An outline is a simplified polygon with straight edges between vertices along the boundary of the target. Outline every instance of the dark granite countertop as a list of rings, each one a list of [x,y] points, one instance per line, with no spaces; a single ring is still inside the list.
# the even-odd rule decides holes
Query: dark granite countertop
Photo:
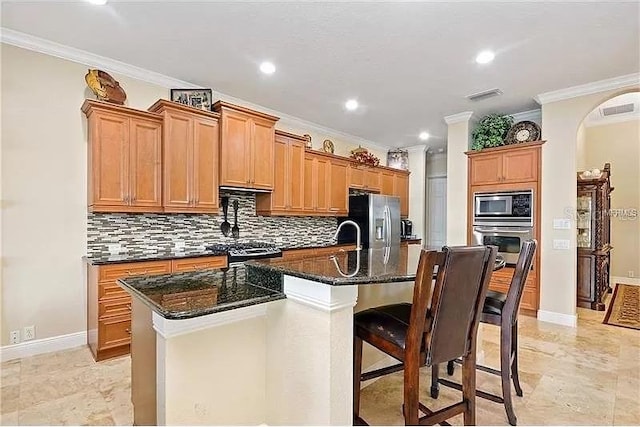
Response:
[[[417,245],[409,245],[403,250],[397,248],[391,251],[385,263],[385,250],[367,249],[360,251],[359,268],[358,267],[358,251],[339,252],[333,256],[318,256],[306,258],[301,260],[269,259],[250,261],[244,264],[251,277],[255,277],[256,282],[275,283],[285,274],[335,286],[346,285],[359,285],[414,281],[416,276],[418,263],[422,247]],[[504,267],[504,258],[496,261],[496,269]]]
[[[227,250],[222,248],[218,250],[185,251],[177,252],[129,253],[114,255],[107,254],[87,256],[86,259],[90,264],[95,265],[126,263],[149,261],[156,261],[189,258],[216,256],[227,256]]]
[[[358,251],[351,251],[339,252],[333,256],[315,256],[300,260],[270,259],[251,261],[245,263],[247,269],[257,276],[262,273],[264,280],[271,280],[270,275],[277,273],[303,278],[331,285],[354,285],[414,281],[421,247],[412,244],[403,251],[398,248],[392,250],[385,264],[384,250],[366,249],[360,251],[359,269],[357,273],[351,277],[344,277],[355,272],[358,261]]]
[[[176,273],[160,275],[129,277],[118,280],[118,284],[133,296],[138,298],[153,310],[165,318],[170,319],[186,319],[268,302],[286,298],[280,287],[269,288],[256,285],[248,279],[246,270],[242,265],[225,270],[204,270],[193,272]]]

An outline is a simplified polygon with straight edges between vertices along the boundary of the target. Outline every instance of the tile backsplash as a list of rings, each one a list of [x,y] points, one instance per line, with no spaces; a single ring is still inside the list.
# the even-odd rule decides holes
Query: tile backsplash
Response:
[[[231,237],[225,237],[220,230],[220,225],[223,221],[222,207],[218,215],[208,214],[137,214],[115,213],[88,213],[87,244],[88,256],[94,256],[115,253],[139,254],[181,250],[188,252],[202,251],[205,245],[215,243],[257,241],[272,242],[283,248],[316,245],[327,245],[335,243],[333,236],[337,227],[337,219],[329,217],[275,217],[257,216],[255,212],[255,193],[223,191],[220,196],[228,196],[230,201],[228,221],[234,226],[232,201],[237,200],[239,204],[238,217],[240,237],[236,240]]]

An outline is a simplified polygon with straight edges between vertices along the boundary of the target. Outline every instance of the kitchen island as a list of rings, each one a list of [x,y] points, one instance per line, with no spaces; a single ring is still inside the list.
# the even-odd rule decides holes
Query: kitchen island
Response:
[[[414,279],[421,247],[406,247],[401,251],[338,251],[334,255],[292,260],[273,259],[248,262],[234,271],[212,271],[120,279],[119,284],[132,295],[132,395],[135,424],[205,424],[344,425],[352,423],[352,364],[353,316],[359,290],[380,283],[385,287],[403,286],[406,290]]]

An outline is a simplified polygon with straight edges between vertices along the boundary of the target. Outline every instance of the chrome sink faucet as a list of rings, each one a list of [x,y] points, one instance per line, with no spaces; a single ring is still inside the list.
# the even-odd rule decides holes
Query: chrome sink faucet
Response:
[[[359,225],[355,222],[351,220],[346,220],[339,225],[334,236],[334,239],[337,239],[339,233],[342,227],[347,224],[352,225],[356,228],[356,251],[360,251],[362,250],[361,239],[361,230]]]

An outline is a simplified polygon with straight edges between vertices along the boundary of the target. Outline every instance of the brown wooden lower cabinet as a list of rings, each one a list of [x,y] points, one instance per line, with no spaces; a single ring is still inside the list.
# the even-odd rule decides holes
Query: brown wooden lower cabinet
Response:
[[[536,279],[537,273],[534,268],[528,275],[523,294],[520,307],[520,313],[536,317],[538,305],[538,293],[536,287],[537,280]],[[504,293],[508,291],[515,269],[514,267],[506,267],[504,268],[493,272],[489,289]]]
[[[164,274],[174,272],[193,271],[205,269],[216,269],[226,267],[227,263],[227,256],[214,256],[168,260],[99,265],[87,264],[87,316],[88,344],[96,361],[99,361],[129,353],[131,340],[131,299],[127,292],[116,283],[119,278],[130,276]]]

